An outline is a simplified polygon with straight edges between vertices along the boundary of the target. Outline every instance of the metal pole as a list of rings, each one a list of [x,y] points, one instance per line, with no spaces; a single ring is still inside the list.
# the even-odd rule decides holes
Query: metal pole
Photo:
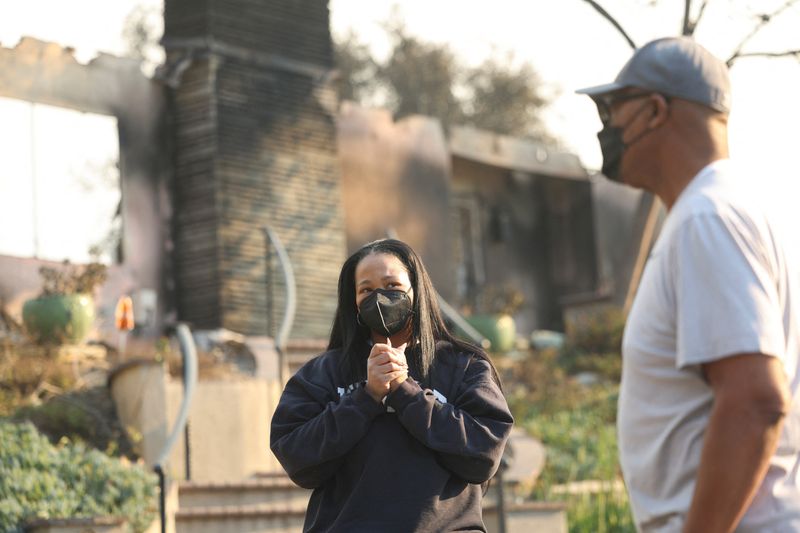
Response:
[[[506,516],[503,473],[504,467],[502,463],[496,475],[496,478],[498,482],[498,533],[506,533]]]
[[[172,430],[168,437],[161,453],[155,462],[154,470],[159,478],[160,498],[159,497],[161,525],[161,532],[166,533],[166,475],[162,467],[167,461],[170,452],[188,422],[188,416],[198,378],[197,355],[191,332],[185,324],[177,324],[176,329],[176,334],[180,344],[184,368],[184,384],[183,401],[181,405]]]
[[[159,505],[161,529],[161,533],[166,533],[166,489],[165,474],[161,466],[162,465],[156,465],[154,469],[159,481]]]

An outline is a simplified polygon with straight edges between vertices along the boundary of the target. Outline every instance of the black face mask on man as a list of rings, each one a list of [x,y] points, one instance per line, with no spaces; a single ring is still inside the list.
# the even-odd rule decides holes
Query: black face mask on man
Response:
[[[599,141],[603,159],[601,171],[604,176],[613,181],[622,183],[620,172],[622,159],[626,150],[652,130],[648,129],[638,135],[630,142],[626,144],[624,141],[624,131],[630,126],[640,113],[649,103],[640,107],[633,115],[627,123],[621,126],[614,126],[608,121],[597,135]]]
[[[389,337],[401,331],[406,325],[413,312],[413,308],[411,300],[407,293],[401,290],[375,289],[360,303],[358,317],[359,322],[376,332]]]

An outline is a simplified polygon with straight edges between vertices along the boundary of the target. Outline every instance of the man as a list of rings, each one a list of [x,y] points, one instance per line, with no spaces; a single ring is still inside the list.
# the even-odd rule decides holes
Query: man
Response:
[[[728,158],[727,133],[730,92],[727,66],[689,38],[658,39],[637,50],[612,84],[577,91],[594,98],[604,125],[599,135],[605,176],[658,195],[669,211],[645,269],[628,320],[623,341],[623,372],[618,411],[618,426],[621,463],[638,529],[647,532],[800,532],[800,413],[792,398],[797,394],[800,344],[800,280],[796,255],[769,209],[759,202],[758,176],[740,176]]]

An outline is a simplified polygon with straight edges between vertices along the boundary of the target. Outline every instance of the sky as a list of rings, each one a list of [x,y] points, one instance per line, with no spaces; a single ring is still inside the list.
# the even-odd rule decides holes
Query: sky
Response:
[[[477,65],[494,52],[513,52],[517,61],[531,63],[556,99],[545,113],[546,124],[568,150],[577,154],[588,169],[598,169],[602,161],[595,133],[601,128],[590,98],[574,94],[575,89],[611,81],[632,52],[618,32],[583,0],[405,0],[401,3],[387,0],[329,0],[332,32],[338,36],[352,30],[379,58],[385,56],[389,47],[382,25],[395,11],[411,33],[429,41],[447,43],[465,64]],[[794,58],[742,58],[731,69],[733,108],[730,119],[731,156],[765,185],[792,199],[800,192],[800,97],[800,62]],[[87,61],[99,51],[122,55],[126,49],[121,33],[125,17],[139,4],[160,6],[159,0],[6,0],[0,4],[0,45],[13,47],[23,34],[73,47],[78,60]],[[786,0],[711,0],[696,34],[696,39],[718,57],[727,58],[756,22],[754,5],[766,12],[784,4]],[[678,34],[684,2],[679,0],[600,0],[604,7],[618,19],[639,46],[654,38]],[[800,2],[775,19],[749,43],[747,51],[770,51],[800,48]]]
[[[0,228],[14,228],[14,231],[5,231],[0,239],[0,254],[59,260],[66,258],[82,263],[91,261],[90,248],[101,243],[112,229],[114,217],[120,198],[117,163],[119,152],[116,118],[0,97],[0,146],[16,148],[4,153],[0,166]],[[106,263],[112,259],[107,252],[102,258]],[[75,208],[81,205],[92,205],[92,209]],[[81,131],[81,135],[63,133]]]

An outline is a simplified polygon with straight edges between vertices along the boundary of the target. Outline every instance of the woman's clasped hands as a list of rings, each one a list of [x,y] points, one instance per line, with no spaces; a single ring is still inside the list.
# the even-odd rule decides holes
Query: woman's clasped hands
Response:
[[[375,343],[370,352],[367,363],[367,382],[366,389],[369,395],[377,402],[382,401],[385,396],[396,389],[408,376],[408,366],[405,355],[406,342],[396,348],[391,345],[391,339],[387,338],[386,343]]]

